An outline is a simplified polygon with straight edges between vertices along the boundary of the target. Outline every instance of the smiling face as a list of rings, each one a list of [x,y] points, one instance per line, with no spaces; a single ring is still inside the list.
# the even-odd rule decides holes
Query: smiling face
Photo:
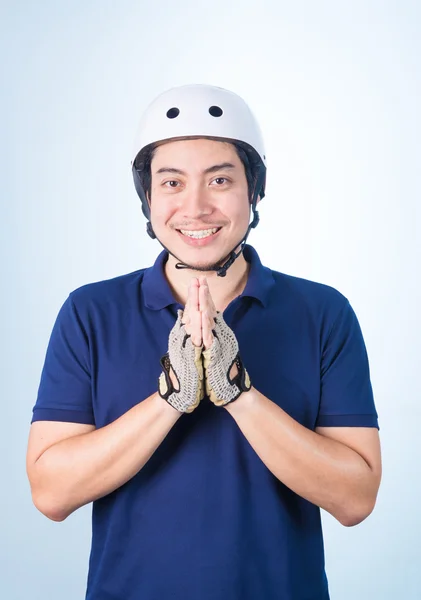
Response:
[[[205,270],[219,263],[228,256],[235,246],[239,244],[246,232],[249,222],[250,206],[245,168],[233,145],[225,142],[201,138],[199,139],[186,139],[168,142],[157,147],[151,163],[151,221],[155,234],[162,244],[184,263],[200,270]]]

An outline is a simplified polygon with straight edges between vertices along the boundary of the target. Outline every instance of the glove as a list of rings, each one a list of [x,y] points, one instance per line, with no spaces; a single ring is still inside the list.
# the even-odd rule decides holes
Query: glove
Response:
[[[158,387],[159,395],[180,412],[190,413],[197,407],[204,395],[204,377],[202,359],[202,347],[194,346],[181,321],[183,314],[183,310],[178,310],[178,318],[170,333],[168,351],[160,360],[163,370],[159,378]],[[178,383],[177,390],[174,386],[170,377],[170,368],[174,373]]]
[[[207,393],[210,399],[215,405],[220,406],[224,405],[235,400],[240,396],[242,392],[248,392],[251,388],[251,384],[249,376],[243,364],[239,355],[239,348],[237,340],[234,333],[225,322],[221,313],[218,312],[215,319],[215,327],[213,331],[214,338],[212,346],[203,352],[206,388]],[[237,366],[238,373],[232,380],[230,377],[230,371],[234,364]]]

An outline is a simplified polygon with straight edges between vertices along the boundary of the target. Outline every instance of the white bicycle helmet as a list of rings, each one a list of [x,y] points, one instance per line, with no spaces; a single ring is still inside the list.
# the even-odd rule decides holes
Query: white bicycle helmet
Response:
[[[144,162],[148,151],[155,143],[189,137],[201,137],[237,143],[245,150],[252,167],[255,179],[255,186],[250,199],[254,217],[241,244],[241,249],[239,253],[232,252],[229,260],[223,268],[217,269],[218,275],[224,276],[227,269],[241,252],[251,228],[257,225],[259,218],[256,208],[257,197],[263,198],[265,193],[266,171],[266,158],[263,140],[259,125],[249,107],[239,95],[222,88],[208,85],[196,84],[181,86],[169,89],[155,98],[142,115],[137,133],[133,150],[132,169],[135,187],[142,203],[142,211],[148,220],[147,227],[148,233],[152,238],[156,238],[150,222],[150,209],[143,183],[145,169],[149,169],[150,165]],[[180,268],[189,266],[180,263]]]

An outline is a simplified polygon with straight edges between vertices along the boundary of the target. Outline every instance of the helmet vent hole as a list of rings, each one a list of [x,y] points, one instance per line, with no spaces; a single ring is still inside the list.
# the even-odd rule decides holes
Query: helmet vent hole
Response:
[[[223,112],[221,108],[218,106],[211,106],[209,109],[209,113],[214,117],[218,117],[222,116]]]
[[[180,111],[178,108],[174,107],[167,111],[166,115],[169,119],[173,119],[177,117],[179,115]]]

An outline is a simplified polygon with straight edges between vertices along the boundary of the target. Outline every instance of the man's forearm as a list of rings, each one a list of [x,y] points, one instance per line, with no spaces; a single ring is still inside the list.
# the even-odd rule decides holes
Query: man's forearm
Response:
[[[354,525],[361,521],[370,513],[374,506],[379,482],[376,474],[362,456],[347,446],[308,429],[297,422],[278,406],[252,387],[249,392],[245,393],[236,401],[225,406],[230,413],[257,454],[272,473],[289,488],[304,498],[328,511],[344,525]]]
[[[115,490],[134,476],[150,458],[182,414],[165,402],[159,395],[156,393],[135,406],[119,418],[105,427],[60,441],[47,449],[38,459],[33,467],[32,486],[34,502],[39,510],[54,520],[60,521],[64,519],[78,508]]]

